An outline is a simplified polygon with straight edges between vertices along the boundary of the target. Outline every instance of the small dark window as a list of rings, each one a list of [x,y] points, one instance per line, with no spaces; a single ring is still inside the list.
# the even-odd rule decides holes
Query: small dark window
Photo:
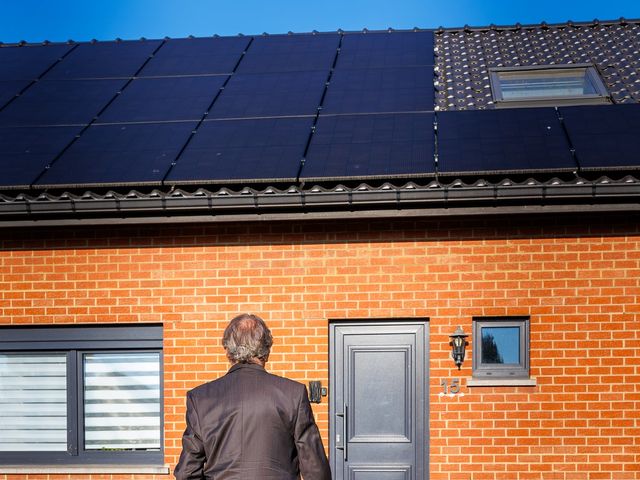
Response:
[[[529,378],[529,317],[479,317],[473,319],[473,376],[477,378]]]
[[[0,329],[0,464],[22,465],[37,464],[163,464],[162,381],[162,327],[158,325],[132,325],[112,327],[12,327]]]
[[[570,105],[578,105],[610,102],[608,93],[595,67],[589,64],[578,65],[559,65],[551,66],[495,68],[490,70],[490,76],[494,100],[497,106],[512,107]]]

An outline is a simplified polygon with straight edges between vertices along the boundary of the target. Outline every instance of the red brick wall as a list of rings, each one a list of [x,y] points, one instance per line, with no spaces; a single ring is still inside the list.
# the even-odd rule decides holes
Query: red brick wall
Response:
[[[430,318],[430,471],[432,480],[536,479],[640,479],[640,240],[637,217],[498,219],[494,220],[312,223],[304,224],[269,224],[5,231],[0,244],[0,324],[164,322],[166,463],[173,466],[180,451],[185,391],[226,372],[227,366],[219,340],[228,319],[241,311],[262,314],[276,337],[268,370],[302,381],[321,380],[328,386],[328,331],[329,319]],[[462,388],[463,396],[441,397],[440,380],[471,377],[470,356],[458,373],[449,357],[448,336],[458,324],[471,333],[471,317],[485,315],[529,315],[531,319],[531,375],[537,379],[537,387]],[[313,407],[328,446],[328,402]],[[92,480],[133,476],[93,475]],[[30,475],[29,479],[77,477]],[[135,478],[167,478],[140,475]]]

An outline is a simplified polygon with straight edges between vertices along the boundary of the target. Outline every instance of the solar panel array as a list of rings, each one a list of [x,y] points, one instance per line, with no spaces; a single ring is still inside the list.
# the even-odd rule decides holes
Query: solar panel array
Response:
[[[144,122],[182,121],[186,120],[199,121],[210,105],[213,97],[221,88],[226,80],[226,76],[181,76],[174,77],[135,78],[117,97],[105,112],[97,118],[97,123]]]
[[[325,116],[320,118],[307,161],[303,170],[303,176],[316,179],[382,178],[434,173],[434,144],[431,138],[433,130],[433,112],[422,114],[393,114]]]
[[[392,176],[416,176],[433,174],[435,167],[433,159],[434,147],[433,117],[434,105],[433,70],[434,60],[432,32],[398,32],[388,33],[345,34],[335,64],[317,123],[317,133],[312,137],[300,178],[307,181],[378,178]]]
[[[168,181],[178,183],[191,183],[195,180],[220,181],[252,181],[256,179],[262,179],[266,181],[295,181],[302,153],[312,125],[312,118],[292,118],[280,117],[267,119],[259,118],[251,118],[238,120],[205,122],[201,127],[168,176]]]
[[[631,105],[462,111],[437,111],[434,107],[434,35],[429,31],[224,37],[13,46],[0,46],[0,188],[56,187],[79,188],[114,186],[328,181],[502,174],[638,168],[640,107]]]
[[[566,127],[567,133],[575,148],[578,161],[582,169],[589,170],[619,169],[631,167],[639,168],[640,162],[640,106],[633,104],[623,105],[566,107],[559,109]]]
[[[338,49],[340,38],[338,34],[295,36],[285,35],[256,37],[251,40],[220,95],[216,97],[208,114],[168,173],[165,181],[172,183],[275,182],[295,181],[320,103],[331,66]]]
[[[564,171],[574,171],[577,166],[570,152],[570,147],[555,110],[551,108],[531,108],[529,109],[481,110],[452,112],[439,112],[438,117],[438,170],[444,174],[460,175],[467,174],[499,173],[506,174],[522,171],[541,171],[545,170]]]
[[[70,143],[74,140],[82,127],[49,126],[51,127],[33,127],[29,128],[17,127],[0,128],[0,167],[1,171],[0,180],[0,187],[16,187],[23,188],[27,187],[42,173],[44,168]]]
[[[226,37],[224,38],[198,38],[172,39],[164,42],[161,49],[157,51],[152,60],[144,67],[139,76],[143,77],[164,76],[179,76],[229,74],[233,71],[243,52],[250,43],[250,37]]]
[[[0,126],[40,126],[85,125],[91,122],[98,112],[105,108],[108,104],[126,83],[125,79],[69,80],[58,80],[44,79],[39,81],[21,95],[19,99],[7,106],[0,114]]]
[[[298,71],[292,72],[237,74],[230,79],[223,93],[216,102],[208,118],[246,118],[315,115],[321,99],[327,77],[327,71]]]
[[[60,62],[46,75],[46,79],[70,79],[127,78],[136,74],[140,67],[153,53],[161,45],[161,41],[123,41],[119,42],[100,42],[79,44],[70,55]]]
[[[238,67],[238,73],[275,73],[299,71],[321,71],[328,72],[334,60],[340,40],[339,34],[321,34],[317,35],[304,35],[298,36],[288,35],[263,36],[254,38],[250,46],[247,50],[247,54]]]
[[[168,166],[176,157],[185,140],[196,126],[196,122],[180,122],[178,123],[153,123],[131,124],[91,125],[65,152],[62,156],[43,176],[39,183],[47,185],[63,185],[78,186],[94,184],[103,185],[128,185],[134,178],[136,184],[158,184],[162,179]]]

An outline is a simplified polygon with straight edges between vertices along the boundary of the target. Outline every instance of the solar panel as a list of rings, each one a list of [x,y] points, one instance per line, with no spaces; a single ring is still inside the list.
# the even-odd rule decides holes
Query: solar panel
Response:
[[[125,84],[126,80],[42,80],[31,87],[22,95],[0,113],[0,126],[51,125],[86,124],[111,100],[119,89]]]
[[[433,67],[408,67],[395,69],[385,68],[345,69],[335,71],[328,89],[323,106],[323,113],[356,113],[391,112],[433,111],[434,105]]]
[[[118,42],[107,42],[85,43],[79,45],[46,75],[46,79],[72,79],[93,78],[132,77],[160,44],[160,41],[120,41]]]
[[[194,75],[231,73],[249,43],[250,37],[226,37],[222,38],[203,38],[169,39],[164,44],[142,70],[140,76]]]
[[[56,45],[0,47],[0,79],[5,80],[19,80],[17,79],[32,80],[37,78],[41,75],[69,50],[73,46],[57,44]]]
[[[99,118],[97,123],[128,122],[168,121],[175,120],[200,120],[225,81],[226,76],[197,76],[193,77],[143,78],[133,80]]]
[[[255,37],[238,68],[238,73],[256,73],[302,71],[309,71],[318,70],[328,72],[332,65],[338,48],[340,38],[338,34],[320,34],[316,35],[284,35]]]
[[[261,181],[294,181],[296,177],[313,122],[312,118],[274,118],[266,119],[208,121],[204,122],[168,177],[168,182],[210,182],[230,180]]]
[[[619,168],[640,167],[640,135],[640,107],[636,104],[588,106],[572,107],[561,107],[560,112],[563,118],[569,136],[576,150],[576,154],[582,168],[595,170],[613,168]]]
[[[576,165],[570,153],[570,148],[556,114],[554,108],[531,108],[529,109],[514,109],[442,112],[438,113],[438,168],[441,173],[453,174],[464,173],[503,173],[537,171],[563,171],[576,169]]]
[[[345,34],[336,66],[336,69],[353,68],[419,66],[429,66],[434,65],[434,41],[432,32],[381,32],[379,33],[361,33]]]
[[[239,118],[294,115],[315,115],[319,106],[327,77],[327,72],[316,72],[307,72],[267,73],[261,74],[238,74],[233,76],[216,102],[210,114],[210,118]]]
[[[31,82],[28,80],[15,80],[13,81],[0,81],[0,108]]]
[[[301,177],[307,180],[315,179],[381,178],[391,176],[413,176],[433,174],[435,169],[434,156],[433,112],[419,114],[402,114],[321,116],[311,143]]]
[[[38,185],[74,186],[95,185],[111,185],[157,183],[161,181],[196,125],[196,122],[178,123],[138,124],[126,125],[92,125],[82,135],[53,165],[39,181]]]
[[[0,187],[13,186],[29,186],[45,168],[72,140],[79,131],[81,127],[48,127],[44,128],[0,128]]]

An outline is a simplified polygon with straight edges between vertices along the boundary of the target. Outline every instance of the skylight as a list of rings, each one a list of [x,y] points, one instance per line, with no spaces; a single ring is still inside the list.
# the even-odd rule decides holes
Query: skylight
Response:
[[[490,76],[494,100],[498,107],[568,105],[574,105],[600,103],[609,103],[608,93],[594,66],[589,64],[579,65],[557,65],[551,66],[496,68],[490,70]]]

